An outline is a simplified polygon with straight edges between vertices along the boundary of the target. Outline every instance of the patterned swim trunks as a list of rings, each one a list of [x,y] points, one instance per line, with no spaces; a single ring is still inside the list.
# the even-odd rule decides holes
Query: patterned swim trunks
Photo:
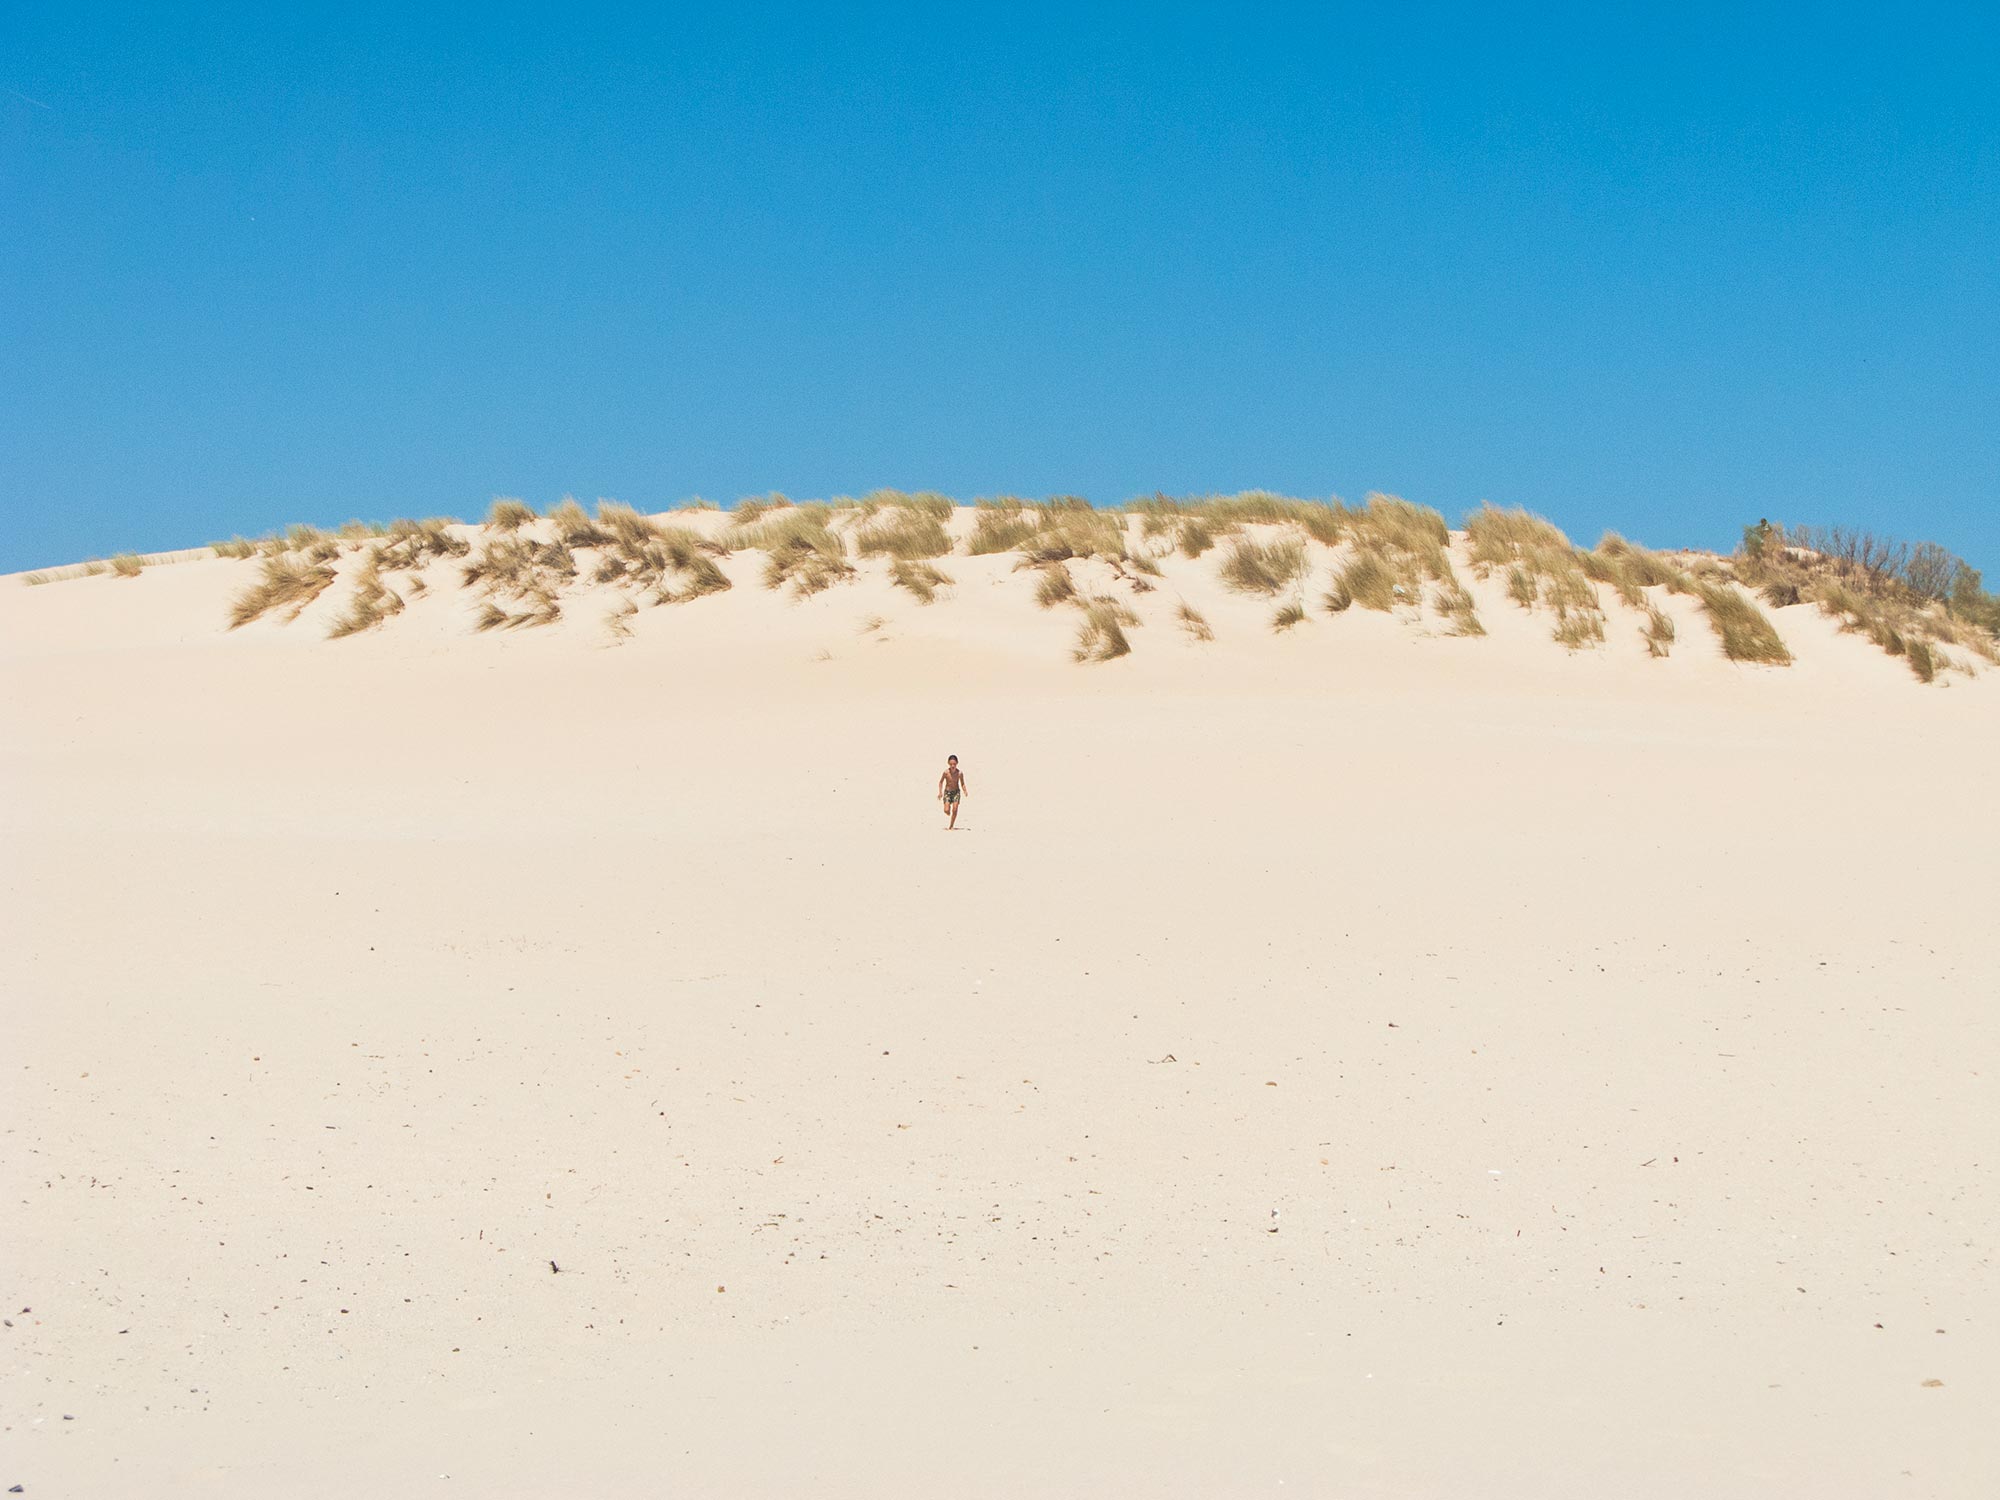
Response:
[[[947,789],[943,795],[946,806],[954,806],[959,803],[961,794],[959,790],[953,790]]]

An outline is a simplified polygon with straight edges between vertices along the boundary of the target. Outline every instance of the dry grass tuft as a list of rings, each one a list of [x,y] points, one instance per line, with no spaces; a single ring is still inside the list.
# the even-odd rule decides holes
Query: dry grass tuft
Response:
[[[763,581],[766,588],[775,589],[790,585],[796,597],[804,598],[853,576],[855,570],[847,560],[845,542],[829,528],[832,511],[825,505],[786,506],[752,526],[739,529],[738,546],[767,553]]]
[[[1214,633],[1208,621],[1197,609],[1183,601],[1177,607],[1176,616],[1184,631],[1191,639],[1200,642],[1213,642]]]
[[[679,589],[670,589],[663,585],[655,592],[656,603],[685,603],[708,595],[726,591],[733,586],[728,577],[709,556],[697,552],[683,564],[677,565],[676,572],[681,581]]]
[[[1291,629],[1308,618],[1303,605],[1295,600],[1280,606],[1273,616],[1273,630],[1280,633]]]
[[[616,501],[599,499],[595,527],[608,544],[620,548],[632,557],[642,553],[648,544],[657,538],[661,527],[651,519],[641,515],[631,507]],[[572,547],[585,544],[566,538]]]
[[[1034,529],[1014,548],[1030,563],[1043,564],[1095,557],[1121,564],[1128,556],[1123,515],[1113,512],[1097,511],[1073,497],[1059,497],[1030,508],[1035,521]]]
[[[1123,627],[1138,625],[1138,617],[1126,606],[1114,600],[1102,598],[1079,600],[1084,613],[1073,655],[1077,662],[1101,663],[1129,654],[1131,647]]]
[[[457,523],[443,516],[420,521],[404,519],[393,520],[386,529],[387,545],[379,550],[378,566],[389,571],[419,568],[433,558],[464,557],[470,552],[470,543],[450,529]]]
[[[942,520],[930,510],[915,503],[920,497],[903,497],[913,503],[896,505],[878,512],[856,535],[856,550],[861,557],[886,556],[906,562],[941,557],[952,551],[952,542]],[[951,512],[946,502],[946,519]]]
[[[746,530],[754,526],[772,511],[792,508],[793,502],[781,493],[774,492],[764,497],[746,497],[739,500],[732,511],[732,526],[739,530]]]
[[[1072,577],[1064,563],[1055,563],[1043,567],[1035,591],[1035,601],[1041,608],[1050,608],[1075,601],[1077,594]]]
[[[1398,601],[1398,570],[1384,554],[1370,547],[1356,552],[1337,572],[1333,586],[1325,598],[1326,608],[1338,614],[1358,604],[1362,608],[1390,613]]]
[[[365,556],[355,575],[355,587],[346,609],[329,625],[329,639],[336,639],[362,632],[400,613],[405,606],[402,598],[383,584],[380,574],[381,549],[376,549]]]
[[[974,530],[968,544],[968,552],[975,556],[1011,552],[1033,535],[1036,528],[1035,519],[1027,513],[1023,502],[1013,497],[1000,497],[977,501]]]
[[[1426,581],[1439,584],[1438,600],[1464,605],[1455,616],[1450,614],[1453,634],[1483,633],[1469,595],[1460,590],[1448,553],[1449,531],[1440,513],[1394,496],[1373,493],[1362,508],[1339,506],[1316,507],[1334,517],[1340,537],[1353,545],[1350,554],[1339,568],[1323,602],[1330,611],[1341,612],[1356,606],[1389,613],[1403,604],[1422,614]]]
[[[501,497],[494,500],[488,514],[487,526],[504,533],[512,532],[538,518],[535,510],[523,500],[511,497]]]
[[[335,580],[335,571],[323,565],[281,554],[264,558],[260,580],[235,600],[231,606],[229,628],[238,628],[275,610],[286,610],[286,619],[293,619]]]
[[[1647,622],[1642,632],[1650,655],[1656,658],[1667,658],[1676,639],[1676,627],[1673,619],[1656,606],[1648,604],[1647,609]]]
[[[509,630],[551,625],[561,618],[561,604],[553,593],[535,591],[526,596],[528,608],[517,611],[508,611],[500,608],[490,600],[482,604],[475,621],[476,629],[482,632],[503,628]]]
[[[1183,556],[1191,560],[1198,558],[1216,544],[1216,534],[1212,526],[1203,518],[1197,516],[1190,518],[1181,525],[1177,539],[1177,545]]]
[[[899,559],[892,564],[890,572],[892,583],[911,592],[921,603],[927,605],[933,602],[938,588],[951,586],[953,580],[928,561]]]
[[[893,510],[924,517],[942,526],[951,520],[955,507],[950,497],[934,491],[907,492],[886,488],[869,492],[860,503],[864,520],[886,510]]]
[[[1227,586],[1240,593],[1274,596],[1298,585],[1305,576],[1309,565],[1304,542],[1288,535],[1265,543],[1241,537],[1232,546],[1221,567],[1221,577]]]
[[[1605,637],[1604,617],[1601,611],[1573,611],[1560,615],[1552,638],[1572,650],[1603,643]]]
[[[620,601],[605,617],[607,637],[612,644],[620,644],[633,636],[630,620],[637,612],[639,607],[636,601],[627,598]]]
[[[593,521],[573,496],[566,497],[547,514],[556,538],[569,547],[592,547],[604,545],[611,537]]]
[[[146,566],[146,560],[135,553],[117,554],[111,561],[111,568],[114,575],[121,578],[137,578]]]
[[[227,541],[209,543],[212,552],[218,557],[241,560],[255,556],[259,550],[258,545],[243,537],[237,536]]]
[[[1296,528],[1312,539],[1330,547],[1342,540],[1350,517],[1338,503],[1295,498],[1266,491],[1246,491],[1231,495],[1215,495],[1174,499],[1161,494],[1133,503],[1132,510],[1139,516],[1142,537],[1166,536],[1189,558],[1197,557],[1214,545],[1217,537],[1230,534],[1247,525],[1282,525]]]
[[[1789,666],[1792,657],[1772,623],[1749,597],[1727,583],[1702,579],[1695,581],[1694,592],[1704,608],[1728,658],[1737,661]]]
[[[1435,600],[1436,611],[1448,622],[1448,634],[1461,637],[1482,636],[1487,632],[1478,617],[1474,601],[1471,596],[1454,577],[1439,585]]]
[[[1612,581],[1628,568],[1613,551],[1582,552],[1553,524],[1518,507],[1503,511],[1487,503],[1467,517],[1466,528],[1471,562],[1481,578],[1497,567],[1507,567],[1507,595],[1526,610],[1545,604],[1556,616],[1553,639],[1573,650],[1601,643],[1605,638],[1604,613],[1592,580]]]
[[[1921,640],[1910,640],[1907,647],[1907,659],[1913,672],[1921,682],[1930,683],[1934,681],[1940,666],[1938,657],[1929,644]]]

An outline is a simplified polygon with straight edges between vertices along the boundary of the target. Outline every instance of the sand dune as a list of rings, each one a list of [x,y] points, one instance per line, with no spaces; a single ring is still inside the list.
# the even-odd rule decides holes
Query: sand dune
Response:
[[[486,630],[460,571],[493,537],[385,577],[402,610],[354,636],[326,638],[358,587],[359,551],[296,617],[226,623],[261,562],[211,557],[28,588],[0,580],[7,892],[0,1481],[55,1495],[1461,1495],[1982,1496],[2000,1486],[1994,1203],[2000,675],[1970,654],[1934,683],[1808,605],[1769,610],[1792,665],[1730,662],[1693,596],[1646,591],[1677,628],[1667,657],[1648,654],[1644,614],[1600,587],[1605,642],[1572,652],[1454,537],[1449,558],[1486,634],[1458,637],[1436,607],[1326,610],[1343,552],[1311,544],[1300,625],[1222,581],[1227,546],[1137,567],[1072,558],[1075,584],[1132,612],[1129,656],[1077,664],[1078,608],[1041,608],[1016,554],[964,555],[974,518],[958,512],[937,602],[923,605],[876,557],[810,598],[763,587],[763,553],[715,556],[732,588],[618,617],[632,590],[581,567],[552,623]],[[930,791],[948,751],[970,774],[964,832],[946,837]]]

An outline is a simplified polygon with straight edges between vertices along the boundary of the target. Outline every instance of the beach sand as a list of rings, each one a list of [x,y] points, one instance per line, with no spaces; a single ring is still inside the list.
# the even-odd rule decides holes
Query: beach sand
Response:
[[[1273,635],[1267,605],[1224,593],[1211,564],[1171,564],[1124,661],[1072,664],[1073,612],[1036,610],[1007,558],[949,558],[953,595],[925,609],[878,574],[799,602],[760,589],[742,554],[731,593],[637,616],[622,646],[582,607],[549,629],[473,635],[463,597],[439,587],[377,633],[325,641],[331,593],[295,623],[221,627],[253,564],[215,559],[0,592],[5,938],[0,1482],[40,1496],[661,1495],[1988,1496],[2000,1489],[1996,1156],[2000,670],[1935,686],[1803,607],[1779,613],[1794,666],[1729,664],[1685,598],[1674,656],[1653,662],[1615,605],[1607,647],[1571,655],[1492,581],[1472,584],[1490,635],[1462,641],[1359,610]],[[962,831],[947,836],[931,790],[951,751],[969,775]],[[1215,625],[1213,644],[1186,641],[1165,614],[1183,592]]]

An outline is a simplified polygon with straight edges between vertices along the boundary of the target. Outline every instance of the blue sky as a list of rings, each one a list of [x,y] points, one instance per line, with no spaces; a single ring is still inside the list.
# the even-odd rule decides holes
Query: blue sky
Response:
[[[1126,8],[464,6],[196,7],[14,3],[0,26],[0,569],[181,544],[298,521],[482,511],[493,495],[616,497],[644,507],[778,489],[802,497],[891,485],[1096,499],[1266,486],[1311,495],[1391,490],[1457,515],[1483,499],[1538,509],[1586,540],[1608,526],[1655,545],[1731,545],[1746,519],[1843,520],[1941,541],[2000,575],[2000,8],[1726,6]]]

